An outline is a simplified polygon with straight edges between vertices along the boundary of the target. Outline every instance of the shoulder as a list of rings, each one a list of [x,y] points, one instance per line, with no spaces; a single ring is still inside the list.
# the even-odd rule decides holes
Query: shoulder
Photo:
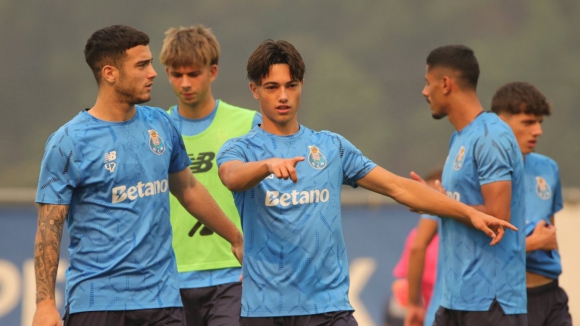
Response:
[[[136,105],[136,109],[140,111],[145,117],[158,118],[160,117],[164,119],[170,119],[169,113],[165,110],[161,108],[157,107],[147,106]]]
[[[257,111],[232,105],[223,101],[224,100],[219,100],[219,107],[218,105],[219,110],[223,110],[240,114],[248,115],[253,117],[254,115],[258,113]]]
[[[92,119],[90,115],[85,111],[80,111],[77,115],[60,127],[54,132],[50,135],[47,141],[47,144],[56,142],[61,143],[67,139],[72,142],[77,131],[84,127],[88,123],[90,123]]]
[[[536,153],[531,153],[526,156],[526,161],[531,164],[540,166],[539,165],[557,170],[558,170],[558,165],[556,161],[549,157],[548,156]]]

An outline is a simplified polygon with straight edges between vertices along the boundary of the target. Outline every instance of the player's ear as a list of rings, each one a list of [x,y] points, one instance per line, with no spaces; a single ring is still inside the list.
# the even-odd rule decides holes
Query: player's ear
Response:
[[[441,79],[441,88],[444,94],[446,95],[450,93],[452,88],[452,84],[454,83],[454,80],[448,76],[444,75]]]
[[[102,80],[108,83],[114,83],[117,78],[119,74],[119,70],[115,67],[111,65],[105,65],[101,70],[101,74]]]
[[[210,81],[213,82],[218,75],[219,69],[217,64],[216,64],[209,66],[210,72]]]
[[[258,88],[258,86],[253,82],[249,82],[249,87],[251,91],[253,96],[256,100],[259,99]]]

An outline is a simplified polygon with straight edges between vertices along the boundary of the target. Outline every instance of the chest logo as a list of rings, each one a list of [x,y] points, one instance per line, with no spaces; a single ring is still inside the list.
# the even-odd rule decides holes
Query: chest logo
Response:
[[[463,146],[461,146],[457,155],[455,158],[453,166],[454,170],[460,170],[463,165],[465,157],[465,147]]]
[[[155,130],[151,129],[152,130],[148,130],[148,131],[150,135],[149,142],[149,146],[154,153],[158,155],[160,155],[164,153],[165,149],[165,144],[163,140]]]
[[[551,186],[547,183],[545,179],[540,176],[536,176],[536,193],[541,199],[546,200],[550,198],[552,194]]]
[[[107,170],[111,173],[113,173],[116,167],[116,163],[113,161],[116,160],[116,151],[112,151],[105,154],[104,157],[103,163],[106,170]]]
[[[313,168],[321,170],[322,169],[326,167],[327,163],[327,161],[325,157],[316,146],[312,145],[308,147],[310,152],[308,156],[308,162]]]

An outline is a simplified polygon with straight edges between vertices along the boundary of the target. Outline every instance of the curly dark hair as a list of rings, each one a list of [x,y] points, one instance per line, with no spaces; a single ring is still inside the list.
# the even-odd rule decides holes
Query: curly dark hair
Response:
[[[492,99],[491,110],[497,114],[503,113],[514,114],[524,113],[529,114],[533,114],[537,116],[549,116],[551,113],[551,106],[547,101],[545,96],[534,86],[526,82],[513,82],[502,86],[497,90]]]

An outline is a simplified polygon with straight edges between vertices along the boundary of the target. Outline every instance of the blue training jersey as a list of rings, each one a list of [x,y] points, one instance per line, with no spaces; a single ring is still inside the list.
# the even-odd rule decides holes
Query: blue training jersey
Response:
[[[254,162],[272,158],[290,158],[301,156],[306,159],[296,165],[298,181],[279,179],[272,174],[250,190],[234,193],[235,202],[241,216],[245,239],[243,270],[242,317],[259,317],[309,315],[335,311],[353,310],[348,299],[349,280],[347,256],[343,237],[341,217],[341,186],[345,184],[355,187],[355,182],[369,173],[376,165],[366,157],[346,139],[339,135],[326,131],[316,132],[300,125],[300,130],[291,136],[277,136],[255,127],[246,135],[226,142],[218,154],[218,165],[231,161]]]
[[[432,326],[434,322],[436,313],[440,305],[441,298],[442,294],[442,282],[440,281],[442,264],[440,262],[440,255],[438,254],[437,260],[436,275],[435,282],[429,305],[425,314],[424,322],[423,326]],[[423,219],[427,219],[435,221],[438,223],[438,232],[441,228],[441,218],[431,215],[426,214],[422,214],[421,217]],[[441,237],[438,238],[439,244],[439,249],[441,246]]]
[[[453,134],[442,177],[442,184],[447,192],[448,196],[468,205],[484,205],[481,186],[498,181],[511,181],[511,209],[510,222],[519,229],[518,233],[507,229],[501,242],[494,246],[490,246],[491,239],[482,232],[452,219],[442,219],[440,234],[442,240],[439,255],[442,265],[442,273],[443,291],[441,305],[448,309],[468,311],[488,311],[495,297],[506,314],[517,314],[526,313],[527,308],[525,274],[525,214],[523,158],[511,128],[494,113],[482,113],[463,129]]]
[[[47,141],[41,167],[36,203],[69,205],[69,211],[66,219],[70,236],[70,264],[66,272],[66,305],[70,312],[132,310],[182,306],[179,291],[179,281],[174,253],[172,247],[172,232],[169,215],[169,173],[179,172],[188,167],[190,163],[181,137],[166,112],[161,109],[136,105],[136,115],[126,122],[108,122],[99,120],[84,110],[53,134]]]
[[[550,158],[546,156],[534,153],[529,153],[525,158],[524,169],[525,173],[526,215],[526,235],[530,235],[539,221],[544,220],[547,224],[551,224],[550,218],[563,208],[562,193],[558,166],[556,162]],[[557,279],[562,271],[560,256],[557,250],[546,251],[544,250],[538,250],[527,253],[526,258],[526,269],[531,272],[545,276],[552,279]]]

